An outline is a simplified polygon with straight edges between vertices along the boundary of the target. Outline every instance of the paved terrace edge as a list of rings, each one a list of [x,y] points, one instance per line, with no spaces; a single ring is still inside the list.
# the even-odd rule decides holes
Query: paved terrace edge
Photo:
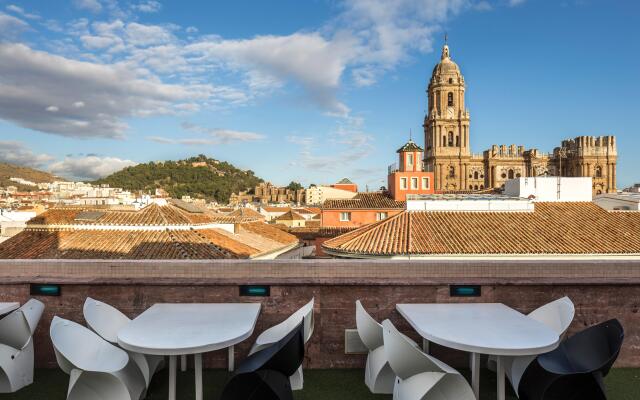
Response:
[[[82,284],[204,285],[263,284],[296,285],[304,284],[343,285],[409,285],[477,284],[488,285],[585,285],[635,285],[640,284],[640,260],[574,260],[557,258],[537,260],[392,260],[276,260],[262,261],[240,260],[6,260],[0,260],[0,284],[41,283]]]

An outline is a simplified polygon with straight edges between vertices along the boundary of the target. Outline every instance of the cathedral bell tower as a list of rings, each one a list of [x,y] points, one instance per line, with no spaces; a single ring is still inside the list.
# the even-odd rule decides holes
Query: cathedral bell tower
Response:
[[[427,89],[428,99],[428,112],[424,119],[425,146],[426,144],[425,161],[428,171],[434,172],[435,190],[462,190],[466,188],[464,178],[467,173],[468,162],[471,157],[469,139],[469,112],[465,108],[465,82],[458,66],[450,57],[449,47],[446,43],[443,47],[440,62],[435,66]]]

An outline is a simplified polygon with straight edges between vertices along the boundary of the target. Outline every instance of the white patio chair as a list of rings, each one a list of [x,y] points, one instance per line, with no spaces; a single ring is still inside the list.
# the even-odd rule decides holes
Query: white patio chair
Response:
[[[70,380],[67,395],[68,400],[108,399],[113,400],[139,400],[145,392],[145,381],[141,372],[131,360],[125,351],[109,343],[87,328],[74,322],[60,318],[56,316],[51,323],[50,334],[58,364],[63,371],[70,375]]]
[[[558,334],[561,340],[563,338],[575,315],[575,309],[574,305],[569,298],[565,297],[555,300],[540,307],[528,314],[529,317],[546,325]],[[505,357],[505,372],[513,387],[516,393],[518,393],[518,386],[524,372],[529,365],[537,356],[521,356],[519,357]],[[490,356],[488,362],[489,368],[495,371],[495,366],[496,360],[494,356]]]
[[[88,297],[85,301],[83,309],[83,314],[88,326],[96,333],[104,339],[114,345],[119,346],[117,342],[117,337],[118,331],[128,324],[132,320],[113,306]],[[146,355],[125,350],[139,368],[143,375],[148,389],[152,378],[156,371],[160,369],[164,360],[163,356]]]
[[[313,313],[314,299],[313,297],[310,302],[306,304],[282,322],[265,330],[259,335],[251,349],[249,354],[252,354],[273,344],[279,341],[283,338],[295,328],[297,327],[300,321],[304,321],[304,342],[307,343],[313,333],[314,327],[314,315]],[[290,378],[292,390],[301,390],[303,387],[303,373],[301,365],[295,373]]]
[[[34,357],[33,335],[44,310],[44,304],[36,299],[30,299],[29,301],[0,320],[0,393],[12,393],[24,387],[33,383]]]
[[[389,320],[382,321],[383,328],[384,348],[390,365],[397,377],[394,387],[393,394],[393,400],[476,400],[472,389],[462,375],[457,371],[441,361],[425,353],[405,336],[401,334]]]
[[[371,317],[366,311],[359,300],[356,303],[356,324],[358,333],[364,345],[368,348],[369,352],[367,357],[365,369],[365,384],[373,394],[392,394],[396,377],[388,362],[386,353],[384,347],[383,328],[381,324]]]

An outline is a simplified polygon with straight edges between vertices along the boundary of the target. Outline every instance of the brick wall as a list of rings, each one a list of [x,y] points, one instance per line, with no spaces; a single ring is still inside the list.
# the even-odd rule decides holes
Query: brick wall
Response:
[[[344,355],[344,329],[355,327],[355,300],[360,299],[377,320],[389,318],[411,337],[418,339],[416,334],[395,310],[396,303],[472,301],[477,302],[501,302],[526,313],[547,302],[568,294],[576,306],[576,317],[570,328],[570,334],[590,325],[614,317],[620,319],[626,330],[625,342],[617,366],[640,366],[640,262],[636,261],[419,261],[356,261],[352,260],[274,261],[251,262],[243,261],[202,262],[68,261],[18,261],[0,260],[0,301],[26,301],[29,297],[29,282],[60,283],[62,288],[61,297],[39,297],[47,306],[35,336],[37,367],[57,367],[48,334],[50,320],[56,315],[83,323],[82,304],[87,296],[110,303],[132,318],[156,302],[233,302],[260,301],[263,307],[253,336],[236,347],[236,360],[245,357],[257,334],[268,327],[284,319],[313,296],[316,300],[315,310],[316,322],[314,334],[308,346],[305,364],[308,368],[363,367],[364,355]],[[482,298],[450,298],[448,285],[454,283],[482,283]],[[239,297],[238,284],[271,284],[271,296],[266,298]],[[466,355],[434,345],[434,355],[457,366],[465,365]],[[218,351],[205,356],[205,366],[222,368],[226,361],[226,352]]]

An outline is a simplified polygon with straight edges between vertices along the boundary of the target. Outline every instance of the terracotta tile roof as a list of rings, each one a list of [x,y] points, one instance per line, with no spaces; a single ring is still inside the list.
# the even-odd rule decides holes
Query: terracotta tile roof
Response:
[[[487,255],[600,254],[640,254],[640,212],[626,213],[608,212],[592,203],[577,203],[536,203],[534,212],[447,212],[443,211],[425,212],[405,212],[326,241],[323,245],[326,250],[339,254],[386,256],[400,255]]]
[[[29,221],[26,230],[0,244],[0,258],[83,259],[207,259],[255,257],[283,250],[298,243],[298,238],[263,222],[256,222],[256,217],[218,215],[210,212],[189,212],[172,205],[160,206],[154,204],[137,211],[114,211],[106,209],[95,210],[84,207],[52,209]],[[234,234],[225,229],[235,223]],[[118,229],[102,229],[107,226]]]
[[[400,201],[396,201],[381,192],[374,192],[372,193],[358,193],[354,198],[348,199],[328,199],[323,204],[323,209],[406,209],[406,202]]]
[[[299,242],[296,237],[271,226],[259,222],[257,223],[240,224],[239,233],[231,233],[223,229],[152,230],[146,231],[106,230],[25,230],[0,244],[0,259],[220,259],[249,258],[284,249]],[[257,229],[254,224],[265,225]]]
[[[303,208],[299,209],[294,209],[293,211],[297,212],[299,214],[317,214],[317,213],[306,208]]]
[[[301,215],[294,211],[291,210],[281,215],[274,219],[277,221],[288,220],[286,221],[301,220],[305,220],[305,218],[301,216]]]
[[[139,210],[124,211],[120,210],[111,210],[107,208],[96,209],[91,207],[57,208],[51,208],[27,222],[28,225],[126,225],[145,226],[168,225],[186,225],[212,223],[217,221],[208,213],[192,213],[181,209],[172,205],[160,206],[156,204],[152,204]],[[93,219],[83,219],[82,215],[93,211],[103,213],[100,217]]]
[[[254,210],[250,208],[243,207],[235,210],[227,214],[229,216],[242,218],[243,221],[247,221],[252,220],[256,221],[265,219],[265,216]]]

